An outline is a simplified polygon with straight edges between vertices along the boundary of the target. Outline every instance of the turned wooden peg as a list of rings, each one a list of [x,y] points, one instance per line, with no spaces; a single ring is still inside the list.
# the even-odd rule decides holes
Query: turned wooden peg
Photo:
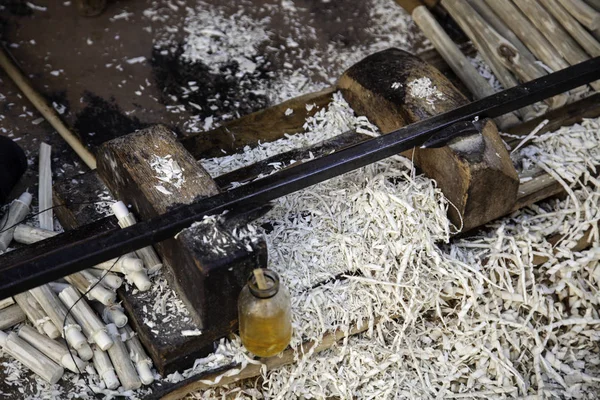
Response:
[[[68,348],[63,344],[55,340],[53,340],[35,330],[35,329],[27,325],[23,325],[18,332],[18,336],[30,344],[56,363],[75,373],[80,373],[86,369],[88,363],[83,361],[76,354],[70,354]]]
[[[16,225],[23,221],[30,211],[30,207],[32,199],[32,195],[26,191],[17,199],[12,202],[2,219],[0,221],[0,252],[5,251],[8,247],[13,238]]]
[[[100,349],[96,346],[94,346],[93,353],[93,363],[96,370],[98,374],[105,384],[107,389],[113,390],[118,388],[120,385],[115,369],[108,354]]]
[[[27,316],[31,323],[37,328],[40,333],[42,332],[46,334],[49,338],[54,339],[60,337],[60,332],[59,330],[45,313],[42,308],[30,292],[24,292],[19,294],[15,295],[15,300]]]
[[[119,277],[111,272],[94,269],[85,270],[99,281],[104,287],[110,290],[116,290],[122,286],[123,280]]]
[[[48,230],[39,228],[24,224],[20,224],[15,227],[14,234],[14,240],[19,243],[24,244],[32,244],[52,237],[57,235],[59,233],[52,231]]]
[[[136,334],[129,325],[125,325],[120,331],[127,338],[125,342],[130,355],[131,360],[134,362],[136,369],[140,377],[141,382],[145,385],[150,385],[154,380],[154,376],[151,370],[152,365],[152,361],[144,349]]]
[[[436,180],[445,195],[457,209],[449,206],[449,216],[453,223],[460,228],[462,220],[464,232],[508,213],[516,201],[519,182],[518,176],[496,127],[491,121],[486,121],[480,133],[456,139],[443,148],[414,149],[414,161],[428,176]],[[357,114],[366,116],[385,134],[408,124],[460,107],[469,101],[436,69],[409,53],[396,49],[389,49],[367,57],[345,72],[338,84],[345,98]],[[413,157],[412,149],[405,154],[409,158]],[[488,194],[495,193],[495,197]]]
[[[133,283],[139,291],[148,291],[151,286],[151,282],[148,276],[147,270],[144,267],[143,261],[135,256],[136,255],[130,253],[114,259],[109,260],[93,267],[107,271],[115,271],[124,274],[128,282]]]
[[[97,302],[91,304],[95,310],[101,317],[103,321],[107,324],[113,323],[119,328],[124,327],[128,321],[128,317],[125,315],[124,310],[119,304],[113,304],[109,306],[105,306]]]
[[[20,338],[13,332],[7,334],[0,330],[0,347],[7,353],[19,361],[29,369],[51,384],[55,384],[60,380],[64,373],[64,369],[27,342]]]
[[[130,358],[129,353],[118,329],[115,324],[108,324],[107,327],[109,333],[113,339],[114,345],[107,350],[122,385],[125,390],[137,389],[141,387],[141,381],[133,364]]]
[[[107,350],[114,344],[111,338],[107,333],[105,325],[100,320],[93,310],[74,288],[68,287],[59,293],[59,297],[67,307],[71,308],[71,313],[82,328],[87,337],[94,341],[98,345],[101,350]]]
[[[116,294],[98,283],[98,280],[92,275],[86,271],[81,271],[65,277],[67,281],[83,294],[87,293],[87,297],[101,302],[101,303],[106,305],[113,304],[116,300]]]
[[[21,309],[19,305],[15,304],[0,310],[0,329],[6,329],[25,321],[26,316],[22,309]]]

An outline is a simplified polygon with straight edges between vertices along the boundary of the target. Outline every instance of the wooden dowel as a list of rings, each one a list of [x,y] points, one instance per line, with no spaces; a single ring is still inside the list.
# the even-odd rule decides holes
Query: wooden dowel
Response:
[[[5,251],[8,247],[13,239],[15,229],[17,224],[24,220],[30,211],[30,205],[33,197],[27,192],[25,192],[17,199],[13,201],[0,221],[0,252]]]
[[[557,0],[541,0],[541,2],[544,6],[560,23],[564,28],[579,44],[590,56],[595,57],[600,56],[600,43],[585,29],[581,25]]]
[[[60,331],[45,313],[40,305],[30,292],[24,292],[19,294],[15,295],[15,299],[32,324],[37,328],[39,332],[42,332],[52,339],[60,338]]]
[[[12,332],[8,334],[4,332],[0,331],[0,347],[6,352],[49,383],[54,384],[60,380],[64,373],[64,369],[47,357],[41,352],[22,339]]]
[[[40,228],[52,231],[54,231],[54,225],[52,205],[52,181],[51,158],[51,146],[42,142],[39,149],[39,175],[38,196],[39,212],[38,217]]]
[[[579,22],[592,31],[600,28],[600,12],[597,11],[592,7],[582,0],[559,0],[565,9],[567,9]]]
[[[109,356],[116,371],[122,386],[126,390],[137,389],[141,387],[141,381],[133,364],[129,356],[129,353],[118,329],[114,324],[108,324],[107,327],[108,331],[112,338],[114,343],[108,350]]]
[[[0,330],[9,328],[22,322],[26,320],[26,316],[22,309],[16,304],[15,304],[0,310]]]
[[[500,1],[496,0],[483,0],[521,40],[537,58],[554,71],[558,71],[568,67],[568,63],[556,54],[555,50],[551,43],[540,33],[511,1],[507,0]]]
[[[81,327],[75,321],[71,315],[67,315],[67,310],[63,304],[58,298],[56,294],[52,291],[48,285],[43,285],[31,290],[30,292],[38,302],[44,311],[52,321],[59,329],[61,335],[65,338],[72,348],[76,350],[82,360],[86,361],[90,360],[93,354],[85,336],[81,333]],[[63,329],[64,322],[64,331]]]
[[[65,345],[57,341],[51,339],[46,336],[41,334],[33,328],[27,325],[23,325],[18,332],[18,336],[43,353],[54,362],[75,373],[79,373],[84,371],[88,364],[74,354],[72,356]]]
[[[111,390],[117,389],[121,385],[115,371],[115,369],[109,357],[108,353],[101,350],[96,346],[94,346],[93,353],[93,363],[97,372],[100,377],[104,382],[107,388]]]
[[[101,284],[110,290],[117,290],[122,285],[123,281],[120,277],[110,272],[96,269],[87,269],[86,271],[88,272],[101,282]]]
[[[57,235],[59,233],[39,228],[24,224],[21,224],[16,226],[14,233],[14,240],[19,243],[24,244],[32,244],[49,238]]]
[[[96,300],[105,305],[113,304],[116,300],[116,294],[99,284],[95,284],[99,281],[96,278],[86,271],[81,271],[65,277],[65,280],[75,287],[80,293],[85,294],[90,299]]]
[[[101,350],[107,350],[113,345],[113,341],[106,331],[106,328],[84,298],[80,300],[80,294],[72,287],[68,287],[59,293],[59,297],[67,307],[71,308],[71,313],[82,328],[87,337],[95,342]]]
[[[455,73],[467,87],[476,99],[478,99],[492,95],[495,91],[489,82],[481,76],[456,44],[452,40],[425,6],[418,4],[412,10],[412,16],[414,21],[420,28],[424,34],[433,44],[437,50]],[[518,124],[519,119],[513,112],[495,119],[501,129],[505,129],[511,126]],[[405,3],[398,0],[396,1],[402,5]],[[407,7],[407,12],[411,7]]]
[[[152,360],[147,354],[135,332],[126,324],[120,332],[127,337],[126,342],[125,342],[130,355],[131,360],[133,361],[141,381],[145,385],[150,385],[154,380],[154,376],[151,370],[152,364]]]
[[[513,0],[515,3],[544,36],[548,38],[561,56],[571,65],[576,65],[589,59],[589,57],[581,47],[577,43],[546,10],[537,0]],[[600,90],[600,82],[593,82],[589,84],[596,90]]]
[[[42,115],[52,126],[78,155],[87,166],[91,169],[96,169],[96,160],[93,154],[88,149],[87,150],[77,138],[63,123],[53,108],[49,107],[44,98],[33,88],[25,77],[11,61],[4,50],[0,48],[0,66],[5,70],[7,74],[19,88],[27,98]]]

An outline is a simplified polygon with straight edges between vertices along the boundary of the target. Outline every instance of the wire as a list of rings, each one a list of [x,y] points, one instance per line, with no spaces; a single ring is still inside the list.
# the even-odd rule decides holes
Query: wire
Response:
[[[67,319],[71,314],[73,307],[81,300],[94,288],[103,280],[106,275],[105,273],[82,294],[80,294],[80,297],[68,308],[62,323],[62,334],[66,339],[66,333],[65,331]],[[72,360],[79,374],[82,375],[83,373],[75,361],[71,345],[66,340],[67,349]],[[84,381],[87,387],[91,392],[93,396],[97,398],[100,394],[93,390],[93,389],[84,378]],[[122,256],[119,256],[107,271],[107,273],[112,271],[112,270]],[[99,378],[102,379],[102,377]]]

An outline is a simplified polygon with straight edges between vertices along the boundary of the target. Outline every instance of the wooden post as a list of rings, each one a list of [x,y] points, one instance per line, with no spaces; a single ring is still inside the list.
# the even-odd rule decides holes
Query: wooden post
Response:
[[[64,373],[64,369],[35,348],[12,332],[8,334],[4,332],[0,331],[0,346],[3,350],[26,366],[29,369],[51,384],[55,384],[60,380]]]
[[[71,308],[71,313],[82,328],[85,334],[89,339],[94,341],[98,345],[100,349],[104,351],[110,348],[113,344],[111,337],[107,334],[105,325],[101,321],[89,305],[84,299],[80,299],[79,293],[72,287],[68,287],[59,293],[59,297],[67,307]]]
[[[18,332],[18,336],[30,344],[56,363],[66,368],[75,373],[80,373],[84,371],[88,363],[83,361],[75,354],[71,355],[65,345],[57,341],[51,339],[35,330],[35,329],[27,325],[22,325]]]
[[[559,0],[564,7],[582,24],[587,27],[591,32],[600,28],[600,12],[597,11],[592,7],[582,0]]]
[[[29,214],[32,197],[28,192],[25,192],[17,199],[12,202],[4,216],[0,221],[0,252],[5,251],[8,247],[13,239],[15,229],[17,224],[19,224]]]
[[[123,388],[127,390],[137,389],[141,387],[141,381],[131,360],[125,344],[122,339],[117,327],[113,324],[108,324],[107,327],[108,331],[111,336],[114,343],[108,350],[108,353]]]
[[[110,359],[108,354],[100,349],[96,346],[94,346],[93,351],[93,363],[97,372],[106,385],[107,389],[113,390],[117,389],[121,385],[115,371],[114,367]]]
[[[469,4],[466,0],[443,0],[442,4],[467,35],[470,38],[481,53],[486,54],[487,59],[497,59],[507,69],[516,75],[523,83],[547,75],[544,71],[531,60],[526,57],[520,55],[516,47],[492,28]],[[557,108],[562,106],[568,101],[568,94],[561,94],[545,100],[551,108]]]
[[[0,330],[6,329],[25,321],[26,317],[25,313],[22,310],[17,304],[15,304],[0,310]]]
[[[560,23],[588,54],[593,57],[600,56],[600,44],[594,37],[594,36],[581,26],[579,22],[560,4],[558,0],[540,0],[544,6]]]
[[[42,308],[30,292],[24,292],[14,296],[15,299],[32,324],[37,328],[39,332],[42,332],[52,339],[60,338],[60,332],[58,328],[44,312]]]
[[[483,98],[491,95],[495,92],[490,83],[482,77],[458,47],[447,34],[427,8],[418,1],[414,2],[408,2],[401,0],[397,0],[397,3],[404,7],[407,12],[411,13],[413,19],[427,38],[432,42],[435,47],[456,74],[477,99]],[[511,113],[497,118],[498,125],[502,128],[506,128],[515,125],[520,121],[514,113]]]
[[[589,57],[577,43],[548,12],[542,5],[535,0],[513,0],[516,4],[543,35],[548,38],[561,56],[571,65],[576,65],[589,59]],[[593,82],[589,84],[596,90],[600,90],[600,82]]]
[[[364,115],[384,133],[390,132],[403,126],[461,106],[468,102],[465,98],[439,71],[408,53],[397,49],[390,49],[369,56],[346,71],[338,83],[347,101],[359,115]],[[435,179],[447,198],[457,207],[457,211],[450,207],[449,216],[455,225],[460,226],[462,218],[465,231],[506,214],[516,201],[519,181],[517,174],[494,124],[490,120],[483,125],[482,133],[465,137],[444,147],[436,149],[415,149],[406,153],[410,159],[413,155],[416,164],[430,177]],[[414,89],[422,85],[426,90]],[[490,192],[500,196],[489,196]]]

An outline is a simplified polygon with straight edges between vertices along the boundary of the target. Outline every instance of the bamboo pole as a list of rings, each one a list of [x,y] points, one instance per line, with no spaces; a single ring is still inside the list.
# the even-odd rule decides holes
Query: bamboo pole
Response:
[[[56,363],[75,373],[79,373],[85,370],[88,364],[75,355],[71,355],[65,345],[42,334],[41,334],[33,328],[28,325],[23,325],[18,332],[18,336],[30,344]]]
[[[42,332],[52,339],[60,338],[60,332],[58,328],[45,313],[40,305],[30,292],[24,292],[14,296],[16,301],[32,324],[37,328],[40,333]]]
[[[54,384],[60,380],[64,373],[64,369],[47,357],[41,352],[22,339],[12,332],[8,334],[0,330],[0,346],[6,352],[49,383]]]
[[[115,371],[114,367],[107,353],[101,350],[96,346],[94,346],[93,353],[93,363],[97,372],[100,377],[104,382],[107,388],[111,390],[117,389],[121,385]]]
[[[105,351],[106,350],[113,346],[113,341],[106,331],[106,327],[101,321],[89,305],[84,299],[80,299],[79,293],[72,287],[68,287],[59,293],[59,297],[67,307],[71,309],[72,314],[83,330],[86,336],[97,344],[101,350]]]
[[[489,82],[482,77],[464,54],[448,35],[426,7],[416,0],[396,0],[396,2],[412,15],[413,19],[427,38],[430,40],[440,54],[477,100],[496,93]],[[496,118],[496,122],[502,130],[519,123],[519,119],[514,112],[506,115]]]
[[[8,247],[13,239],[16,225],[23,221],[30,211],[30,207],[32,199],[32,195],[27,192],[25,192],[17,199],[12,202],[9,207],[8,210],[0,221],[0,252],[5,251]]]
[[[600,12],[597,11],[592,7],[582,0],[559,0],[564,7],[566,9],[582,24],[592,31],[600,28]]]
[[[600,56],[600,43],[585,29],[581,25],[559,2],[558,0],[541,0],[541,2],[544,6],[560,23],[564,28],[579,44],[590,56],[595,57]]]
[[[548,38],[557,50],[560,55],[571,65],[576,65],[589,59],[589,57],[581,47],[577,43],[546,10],[537,0],[513,0],[539,31]],[[600,82],[593,82],[589,84],[596,90],[600,90]]]
[[[40,143],[39,156],[39,177],[38,196],[39,212],[38,217],[40,228],[52,231],[54,230],[54,224],[52,206],[52,181],[51,158],[51,146],[43,142]]]
[[[53,108],[49,107],[45,100],[31,85],[23,74],[18,69],[9,58],[4,50],[0,48],[0,66],[5,70],[7,74],[34,106],[61,136],[78,155],[87,166],[91,169],[96,169],[96,160],[94,155],[86,148],[82,144],[78,139],[63,123]]]
[[[0,330],[6,329],[25,321],[26,316],[22,309],[16,304],[10,306],[0,310]]]
[[[108,354],[116,371],[122,386],[125,390],[138,389],[141,387],[141,381],[131,360],[125,344],[122,339],[117,327],[113,324],[108,324],[107,327],[108,331],[112,338],[114,343],[108,350]]]

